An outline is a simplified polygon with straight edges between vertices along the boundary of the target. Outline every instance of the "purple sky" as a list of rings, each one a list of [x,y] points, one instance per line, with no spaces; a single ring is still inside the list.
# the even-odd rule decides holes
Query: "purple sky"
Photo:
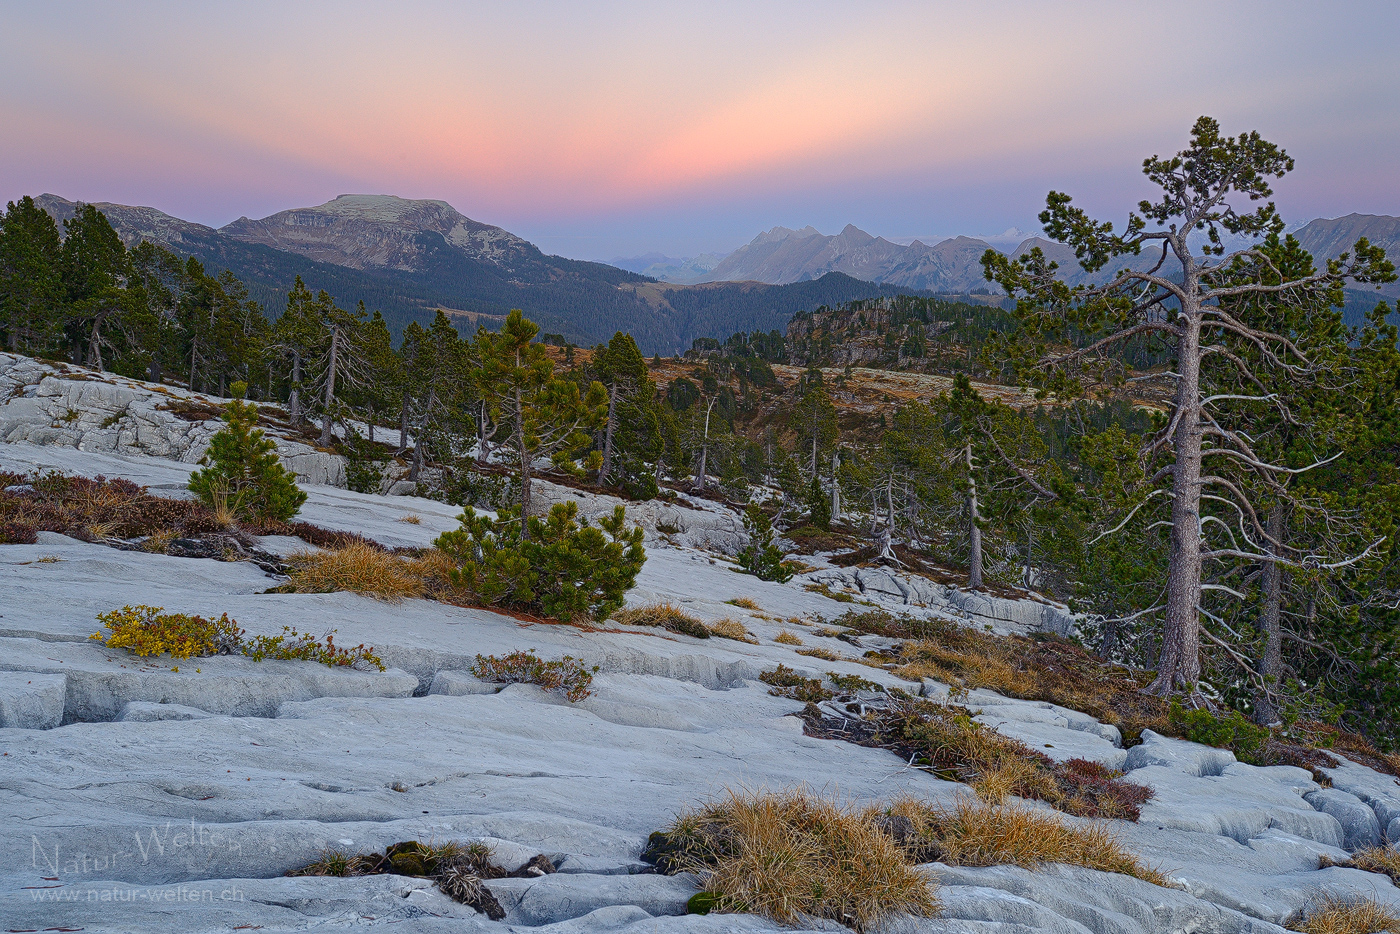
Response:
[[[678,255],[729,250],[774,224],[835,232],[849,222],[891,239],[1032,230],[1046,191],[1054,186],[1116,221],[1142,194],[1140,160],[1180,149],[1196,115],[1214,114],[1229,133],[1255,128],[1297,157],[1298,170],[1278,185],[1278,201],[1289,221],[1357,212],[1400,215],[1400,3],[1071,3],[748,3],[453,3],[5,4],[0,15],[0,200],[49,191],[71,198],[145,204],[214,226],[359,191],[445,199],[471,217],[506,227],[553,252],[590,259],[657,251]]]

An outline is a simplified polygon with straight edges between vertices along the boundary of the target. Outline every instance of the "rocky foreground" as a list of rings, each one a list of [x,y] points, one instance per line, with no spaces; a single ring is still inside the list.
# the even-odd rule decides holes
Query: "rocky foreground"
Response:
[[[783,586],[736,573],[729,564],[651,513],[647,562],[629,604],[670,600],[704,621],[737,618],[758,638],[758,645],[609,623],[590,631],[413,599],[394,605],[350,594],[268,594],[278,582],[253,564],[124,551],[44,532],[35,544],[0,547],[0,930],[118,932],[283,931],[392,924],[395,931],[772,931],[774,924],[748,915],[685,915],[695,879],[655,874],[639,857],[647,837],[682,810],[733,788],[807,788],[867,803],[906,794],[944,802],[965,791],[880,750],[804,735],[798,701],[772,696],[756,676],[781,662],[813,678],[832,670],[935,696],[948,690],[934,681],[912,684],[853,661],[823,662],[773,640],[783,630],[847,658],[886,642],[864,635],[858,648],[789,620],[837,616],[850,606],[803,587],[818,582],[886,606],[1014,631],[1064,628],[1064,611],[1037,603],[972,598],[896,575],[822,567]],[[1151,734],[1126,751],[1115,728],[1072,710],[975,691],[965,700],[983,722],[1057,759],[1088,758],[1119,769],[1156,792],[1138,823],[1114,822],[1123,843],[1170,878],[1172,888],[1081,868],[922,867],[940,885],[941,917],[893,921],[903,931],[1277,932],[1322,892],[1355,893],[1400,906],[1400,894],[1384,875],[1318,864],[1400,835],[1400,785],[1391,777],[1351,763],[1328,771],[1333,787],[1324,791],[1302,768],[1243,765],[1228,752]],[[152,665],[91,640],[97,614],[130,603],[233,618],[251,635],[336,629],[337,644],[369,643],[384,658],[383,674],[228,656]],[[545,854],[557,872],[487,882],[506,917],[496,922],[445,896],[427,879],[400,876],[286,877],[330,848],[366,853],[403,840],[486,842],[506,870]],[[125,477],[178,497],[198,450],[151,454],[43,435],[9,406],[40,392],[31,382],[0,406],[0,425],[29,424],[24,438],[0,446],[0,468]],[[308,484],[307,521],[398,545],[424,545],[455,524],[456,508],[413,497],[364,495]],[[502,655],[518,648],[598,665],[593,696],[575,705],[532,686],[484,685],[466,672],[478,653]],[[281,555],[305,546],[295,539],[263,538],[261,548]],[[699,507],[682,510],[698,530],[722,528]],[[606,499],[583,496],[585,510],[603,510]],[[752,599],[758,611],[725,602]]]

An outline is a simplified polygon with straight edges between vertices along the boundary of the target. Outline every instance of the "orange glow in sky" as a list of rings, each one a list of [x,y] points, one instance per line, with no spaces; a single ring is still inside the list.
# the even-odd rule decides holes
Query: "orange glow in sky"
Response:
[[[1298,156],[1300,171],[1279,192],[1297,219],[1351,212],[1400,213],[1400,127],[1397,7],[1391,4],[1214,3],[1161,6],[1101,3],[890,3],[522,4],[9,4],[0,15],[0,199],[48,190],[72,198],[141,203],[214,225],[358,191],[445,199],[469,215],[516,231],[560,252],[592,258],[653,248],[681,253],[733,247],[764,227],[813,223],[830,233],[849,221],[888,237],[993,232],[1016,223],[1030,229],[1047,187],[1067,189],[1116,210],[1137,197],[1136,168],[1144,156],[1179,148],[1194,117],[1209,112],[1234,131],[1256,128]]]

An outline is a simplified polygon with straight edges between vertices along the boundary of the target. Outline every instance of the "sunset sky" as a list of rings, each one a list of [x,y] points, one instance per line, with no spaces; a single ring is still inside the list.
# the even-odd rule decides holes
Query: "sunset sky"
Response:
[[[274,3],[0,3],[0,200],[49,191],[74,199],[144,204],[214,226],[360,191],[447,200],[470,217],[507,227],[553,252],[594,260],[655,250],[678,256],[733,248],[774,224],[835,232],[848,222],[891,239],[1032,230],[1047,189],[1054,187],[1114,219],[1145,193],[1138,168],[1144,156],[1180,149],[1196,115],[1214,114],[1230,133],[1255,128],[1297,157],[1299,170],[1279,185],[1278,201],[1291,221],[1356,212],[1400,214],[1400,3],[1053,3],[1045,2],[911,3],[288,3]]]

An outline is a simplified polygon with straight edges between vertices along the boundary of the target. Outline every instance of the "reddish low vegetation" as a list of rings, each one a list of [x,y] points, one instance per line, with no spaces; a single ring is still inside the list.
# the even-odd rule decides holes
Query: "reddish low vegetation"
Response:
[[[889,652],[867,652],[864,662],[885,667],[912,681],[927,677],[949,684],[956,691],[985,688],[1009,697],[1050,702],[1085,713],[1119,728],[1126,747],[1138,744],[1143,729],[1231,748],[1241,759],[1262,765],[1286,764],[1309,768],[1323,784],[1331,784],[1321,769],[1340,764],[1329,750],[1388,774],[1400,775],[1400,758],[1381,753],[1366,738],[1316,721],[1299,721],[1256,738],[1240,718],[1201,711],[1174,716],[1170,703],[1143,693],[1153,674],[1105,662],[1075,643],[1046,634],[1033,637],[1001,636],[940,620],[920,619],[875,610],[849,613],[826,623],[856,634],[867,633],[908,640]]]

